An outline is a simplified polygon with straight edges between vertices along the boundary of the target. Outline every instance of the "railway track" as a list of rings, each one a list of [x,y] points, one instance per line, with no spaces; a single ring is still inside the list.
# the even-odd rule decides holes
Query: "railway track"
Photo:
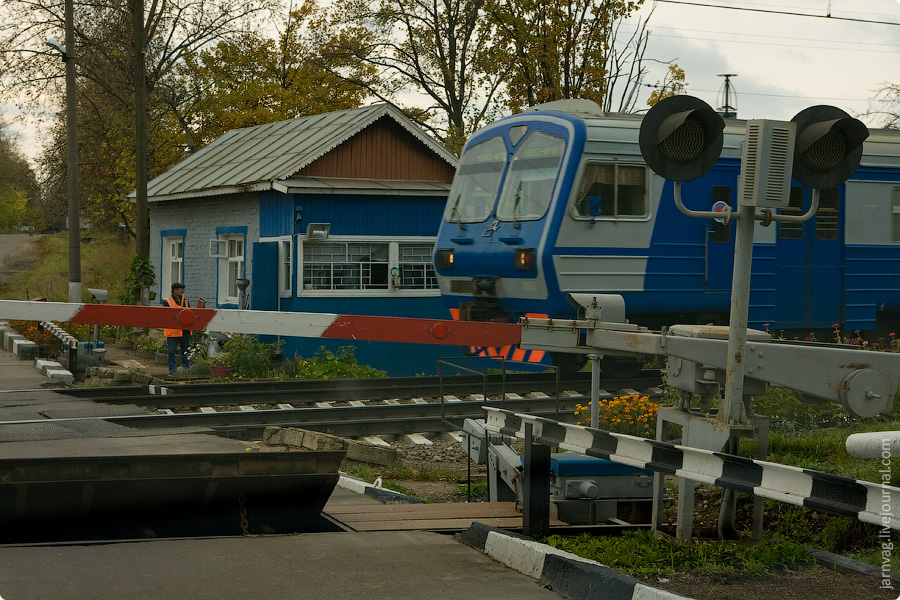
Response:
[[[539,392],[554,396],[566,390],[588,390],[590,386],[590,373],[574,373],[558,380],[552,373],[473,376],[384,378],[329,380],[294,380],[236,383],[200,383],[169,386],[130,386],[99,388],[71,388],[58,391],[75,398],[90,399],[109,404],[129,404],[158,409],[207,406],[213,407],[250,404],[278,405],[288,403],[298,406],[327,402],[373,401],[408,398],[439,398],[445,395],[468,396],[476,394],[501,396],[507,392],[524,393]],[[660,372],[655,370],[645,370],[637,377],[626,379],[602,378],[601,385],[608,390],[657,388],[662,382]]]
[[[493,406],[571,422],[576,404],[586,404],[590,398],[590,373],[559,381],[545,374],[512,376],[415,378],[182,385],[168,391],[143,387],[63,389],[67,395],[119,406],[119,414],[86,417],[78,416],[0,423],[4,425],[53,422],[62,426],[77,420],[97,419],[149,434],[156,431],[213,431],[220,435],[247,440],[259,439],[267,426],[301,427],[347,437],[441,432],[460,427],[466,418],[484,418],[484,406]],[[652,396],[661,395],[659,373],[650,371],[634,379],[605,381],[601,399],[610,398],[639,390]]]

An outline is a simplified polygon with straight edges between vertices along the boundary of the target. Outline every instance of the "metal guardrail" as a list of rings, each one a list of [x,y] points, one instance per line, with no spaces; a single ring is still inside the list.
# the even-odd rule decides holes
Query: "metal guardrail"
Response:
[[[573,451],[663,473],[809,508],[856,518],[861,521],[900,530],[900,488],[852,479],[821,472],[678,445],[564,423],[553,420],[491,407],[483,407],[487,413],[486,430],[524,439],[526,424],[531,424],[535,441],[541,444]]]
[[[40,326],[43,330],[49,332],[61,341],[67,347],[67,368],[70,372],[75,373],[77,365],[77,359],[78,339],[54,323],[47,321],[41,321]]]

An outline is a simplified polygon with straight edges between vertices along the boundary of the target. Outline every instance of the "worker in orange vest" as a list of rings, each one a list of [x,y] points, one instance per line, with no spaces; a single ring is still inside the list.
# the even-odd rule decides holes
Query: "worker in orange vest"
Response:
[[[174,375],[176,370],[176,353],[179,346],[181,347],[182,366],[185,370],[191,367],[188,352],[191,335],[191,331],[179,329],[164,329],[164,334],[167,340],[168,366],[170,375]],[[185,284],[178,282],[172,284],[171,289],[171,296],[164,299],[161,304],[174,308],[179,307],[189,307],[188,299],[184,296]]]

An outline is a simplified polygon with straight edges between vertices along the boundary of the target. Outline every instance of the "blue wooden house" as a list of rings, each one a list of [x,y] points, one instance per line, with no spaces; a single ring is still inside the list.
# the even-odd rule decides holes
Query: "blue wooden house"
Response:
[[[151,181],[148,187],[151,230],[151,257],[158,275],[160,298],[168,295],[172,281],[184,281],[189,300],[204,298],[207,306],[237,308],[243,279],[251,281],[247,289],[250,309],[439,318],[450,316],[440,297],[431,258],[439,224],[458,159],[392,105],[382,104],[295,119],[231,131]],[[388,343],[332,341],[291,337],[287,330],[282,338],[284,357],[311,356],[323,345],[332,350],[342,345],[355,345],[358,360],[397,375],[435,372],[436,357],[460,354],[455,348]]]

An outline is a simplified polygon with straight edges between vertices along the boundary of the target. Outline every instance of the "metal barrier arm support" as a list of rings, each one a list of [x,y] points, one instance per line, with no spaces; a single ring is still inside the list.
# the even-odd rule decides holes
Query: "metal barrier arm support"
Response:
[[[527,424],[531,426],[535,442],[662,473],[739,491],[796,505],[856,518],[864,522],[900,530],[900,488],[835,476],[830,474],[716,452],[604,431],[485,406],[487,417],[485,430],[524,439]]]
[[[861,416],[871,416],[890,412],[894,393],[900,380],[900,355],[859,349],[853,347],[773,340],[764,332],[750,330],[746,344],[744,360],[746,376],[833,402],[840,402],[848,409]],[[531,318],[523,321],[521,348],[560,352],[604,353],[609,350],[623,353],[661,355],[680,358],[719,369],[725,369],[728,355],[728,327],[676,325],[664,332],[652,332],[636,325],[587,321],[569,321]]]

